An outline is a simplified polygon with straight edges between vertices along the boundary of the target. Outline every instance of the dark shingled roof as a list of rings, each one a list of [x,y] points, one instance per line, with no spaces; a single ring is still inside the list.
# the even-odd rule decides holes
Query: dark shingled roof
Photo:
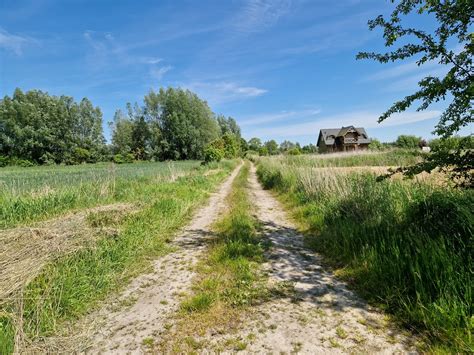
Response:
[[[347,126],[348,127],[321,129],[320,131],[320,135],[318,139],[318,146],[321,137],[325,144],[326,145],[333,145],[336,137],[343,136],[347,133],[350,128],[354,128],[358,133],[362,137],[358,139],[358,143],[370,143],[372,139],[369,139],[365,129],[361,127]]]

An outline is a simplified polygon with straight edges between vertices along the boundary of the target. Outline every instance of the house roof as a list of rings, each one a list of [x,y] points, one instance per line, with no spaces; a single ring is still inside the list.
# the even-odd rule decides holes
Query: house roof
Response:
[[[362,137],[358,139],[358,143],[370,143],[371,141],[368,136],[364,128],[360,127],[348,126],[347,127],[322,129],[320,130],[320,134],[318,138],[318,144],[317,142],[318,147],[321,139],[322,139],[326,145],[333,145],[336,137],[340,137],[345,135],[351,128],[355,129],[357,133]]]

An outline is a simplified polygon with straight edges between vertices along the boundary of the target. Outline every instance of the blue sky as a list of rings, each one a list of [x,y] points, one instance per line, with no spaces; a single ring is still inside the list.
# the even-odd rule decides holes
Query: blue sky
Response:
[[[127,102],[141,102],[147,91],[164,86],[178,86],[192,90],[208,101],[214,112],[234,117],[241,126],[245,138],[256,136],[264,139],[295,140],[304,144],[316,141],[319,129],[352,124],[366,127],[370,135],[385,141],[393,140],[400,134],[414,134],[429,138],[443,108],[443,102],[420,113],[410,111],[393,117],[382,124],[376,123],[377,117],[395,100],[413,92],[419,79],[427,74],[442,75],[446,70],[431,62],[421,71],[412,60],[402,63],[384,65],[369,61],[355,61],[355,55],[362,50],[384,50],[380,31],[369,32],[366,21],[380,14],[389,14],[393,6],[389,1],[373,0],[247,0],[155,1],[18,0],[0,2],[0,96],[11,95],[17,86],[23,90],[40,89],[55,95],[66,94],[78,100],[85,96],[103,109],[105,137],[111,138],[106,122],[111,120],[116,109],[123,108]],[[431,20],[418,17],[412,20],[419,26],[433,26]],[[471,133],[472,126],[462,132]]]

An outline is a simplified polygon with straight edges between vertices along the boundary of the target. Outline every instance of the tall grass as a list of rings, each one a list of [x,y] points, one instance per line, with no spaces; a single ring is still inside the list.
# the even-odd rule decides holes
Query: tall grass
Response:
[[[131,215],[125,220],[120,233],[115,236],[105,236],[96,243],[88,246],[72,254],[59,258],[43,269],[39,276],[27,285],[24,291],[19,297],[21,304],[11,303],[0,310],[0,353],[8,353],[13,350],[14,332],[33,340],[41,337],[54,335],[65,321],[73,320],[87,312],[113,290],[122,287],[129,278],[144,270],[151,259],[164,253],[168,250],[166,241],[190,218],[192,211],[206,199],[209,194],[236,163],[224,162],[217,174],[204,174],[205,170],[200,173],[177,178],[175,182],[163,182],[159,184],[129,184],[129,188],[138,190],[132,193],[143,195],[143,209],[139,212]]]
[[[339,274],[346,278],[368,299],[381,305],[407,325],[425,334],[434,346],[450,351],[468,352],[473,350],[472,334],[473,304],[472,293],[474,220],[473,216],[474,192],[437,187],[423,182],[407,181],[389,181],[377,182],[374,174],[338,174],[330,170],[319,170],[287,164],[284,160],[260,159],[258,166],[258,175],[264,186],[276,190],[289,205],[298,221],[307,228],[309,245],[324,255],[337,267],[341,267]]]
[[[64,213],[68,210],[121,201],[134,201],[142,199],[142,186],[166,182],[201,169],[199,163],[194,160],[184,162],[160,162],[154,163],[146,162],[120,165],[103,163],[74,166],[44,166],[27,168],[15,167],[0,168],[0,229],[40,220]]]
[[[316,168],[333,167],[377,166],[404,166],[411,165],[422,160],[422,153],[418,150],[393,149],[389,151],[376,152],[368,151],[338,153],[309,155],[291,156],[287,155],[273,158],[278,160],[287,165],[301,167],[312,167]]]

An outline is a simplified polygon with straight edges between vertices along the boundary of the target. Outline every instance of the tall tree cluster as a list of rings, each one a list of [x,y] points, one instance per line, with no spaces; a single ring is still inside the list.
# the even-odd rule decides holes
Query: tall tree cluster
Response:
[[[233,157],[239,154],[241,141],[240,128],[234,118],[220,115],[216,117],[206,102],[190,91],[177,88],[160,89],[158,92],[152,91],[144,97],[144,106],[134,106],[128,105],[126,115],[120,110],[116,112],[112,126],[112,144],[114,155],[133,155],[134,159],[176,160],[195,159],[203,159],[206,148],[212,143],[214,147],[226,144],[225,157]],[[216,142],[219,138],[224,141]]]
[[[16,89],[12,97],[6,96],[0,100],[0,155],[4,159],[29,161],[40,164],[57,163],[66,163],[71,164],[85,162],[94,162],[99,160],[104,156],[105,144],[102,128],[102,111],[85,98],[78,103],[68,96],[51,96],[39,90],[32,90],[24,93],[20,89]]]

